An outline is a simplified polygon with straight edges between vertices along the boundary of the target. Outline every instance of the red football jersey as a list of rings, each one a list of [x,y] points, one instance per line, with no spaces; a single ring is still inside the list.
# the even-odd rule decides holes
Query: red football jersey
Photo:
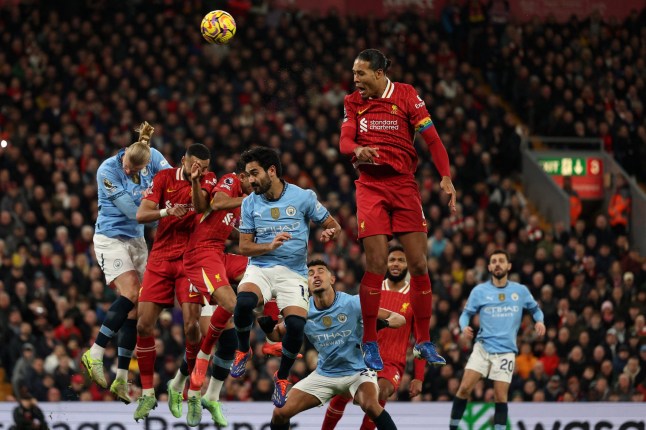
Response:
[[[199,248],[212,248],[223,249],[226,241],[229,237],[233,229],[239,223],[240,215],[240,207],[224,210],[214,211],[209,208],[207,211],[199,216],[195,217],[195,223],[187,249],[191,250]],[[217,192],[222,192],[233,198],[242,196],[242,189],[240,180],[235,174],[231,173],[221,177],[215,186],[207,189],[212,200]]]
[[[189,208],[189,213],[183,217],[168,216],[160,219],[152,249],[148,260],[160,260],[167,261],[182,258],[194,221],[194,213],[191,194],[192,189],[190,180],[185,179],[183,166],[179,168],[162,170],[154,177],[152,185],[148,193],[144,198],[154,202],[162,209],[181,205]],[[210,172],[203,177],[202,187],[208,187],[209,183],[214,184],[216,179],[214,174]]]
[[[344,98],[344,118],[342,127],[351,127],[356,129],[356,135],[354,141],[361,146],[373,146],[379,149],[379,157],[376,161],[376,165],[388,165],[401,174],[414,174],[417,168],[418,158],[414,143],[415,132],[432,126],[432,122],[425,104],[411,85],[388,81],[385,91],[380,98],[363,99],[358,90]],[[355,167],[362,167],[353,156]]]
[[[383,280],[380,301],[380,307],[400,314],[405,317],[406,321],[405,325],[399,328],[395,329],[386,328],[378,332],[378,341],[381,356],[384,362],[398,364],[401,369],[406,368],[406,355],[410,342],[413,325],[413,313],[410,301],[410,285],[408,282],[405,287],[399,291],[394,291],[389,289],[387,280]]]

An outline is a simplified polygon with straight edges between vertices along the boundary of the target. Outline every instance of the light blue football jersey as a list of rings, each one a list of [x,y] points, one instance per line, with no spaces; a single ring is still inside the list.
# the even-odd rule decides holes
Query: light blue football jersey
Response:
[[[473,287],[459,321],[462,330],[468,325],[471,317],[477,313],[479,314],[480,327],[475,340],[481,342],[484,348],[488,353],[501,353],[518,352],[516,340],[522,317],[523,309],[527,309],[532,315],[535,322],[543,322],[544,316],[537,303],[526,286],[521,284],[509,281],[505,287],[498,288],[489,281]]]
[[[132,178],[126,175],[122,166],[122,159],[126,149],[121,150],[115,155],[105,160],[100,166],[97,171],[98,201],[98,215],[96,223],[96,233],[111,237],[121,236],[130,238],[143,237],[144,233],[144,225],[140,224],[134,219],[129,219],[120,209],[115,206],[114,201],[123,196],[129,196],[136,206],[140,205],[143,194],[151,186],[153,178],[157,172],[164,169],[171,168],[169,164],[158,150],[151,148],[151,158],[148,164],[139,174],[139,183],[135,183]]]
[[[311,190],[305,190],[293,184],[285,183],[283,192],[277,200],[270,201],[263,195],[252,193],[244,199],[241,208],[241,219],[239,231],[246,234],[255,234],[255,243],[271,243],[276,235],[281,232],[291,233],[292,238],[276,249],[262,255],[250,257],[249,264],[259,267],[266,267],[283,266],[303,276],[307,276],[307,248],[310,230],[310,220],[321,225],[330,215],[327,209],[318,201],[315,193]]]
[[[305,326],[305,335],[318,352],[317,372],[323,376],[334,377],[349,376],[366,369],[366,367],[360,347],[363,334],[363,324],[359,296],[354,296],[341,292],[336,292],[335,302],[328,309],[317,309],[314,303],[314,298],[310,297],[310,305],[308,315],[308,320]]]

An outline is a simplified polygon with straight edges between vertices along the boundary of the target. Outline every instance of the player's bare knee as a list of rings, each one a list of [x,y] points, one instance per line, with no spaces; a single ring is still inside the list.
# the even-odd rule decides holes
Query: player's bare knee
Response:
[[[282,408],[275,408],[273,412],[272,418],[272,422],[276,424],[284,424],[288,422],[292,416],[293,415],[289,413],[289,410],[284,407]]]
[[[425,255],[421,255],[411,259],[407,260],[408,264],[408,269],[411,275],[414,276],[422,275],[428,273],[428,267]]]
[[[195,343],[199,342],[201,335],[199,324],[197,320],[188,320],[184,322],[184,332],[185,336],[190,343]]]
[[[379,396],[379,400],[382,401],[386,401],[393,393],[393,391],[394,390],[386,388],[388,389],[380,389]]]
[[[366,268],[368,272],[379,274],[385,274],[387,266],[387,249],[386,252],[374,251],[370,254],[366,251]]]
[[[461,384],[458,389],[456,394],[458,398],[468,399],[470,396],[473,387],[469,387],[463,384]]]
[[[154,326],[150,322],[143,318],[139,318],[137,322],[137,335],[140,337],[148,337],[153,335]]]

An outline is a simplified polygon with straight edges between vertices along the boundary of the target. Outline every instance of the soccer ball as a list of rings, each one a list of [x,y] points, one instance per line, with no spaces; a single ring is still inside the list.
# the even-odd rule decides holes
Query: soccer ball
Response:
[[[228,12],[221,10],[214,10],[205,15],[201,24],[201,32],[204,38],[208,43],[222,45],[228,43],[235,34],[236,30],[236,24],[234,19]]]

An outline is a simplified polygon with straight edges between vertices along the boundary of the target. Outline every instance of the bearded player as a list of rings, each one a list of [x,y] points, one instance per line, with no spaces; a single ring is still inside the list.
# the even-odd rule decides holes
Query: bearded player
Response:
[[[451,180],[448,154],[427,111],[425,104],[411,85],[390,81],[386,75],[390,61],[377,49],[366,49],[359,54],[352,66],[356,91],[344,98],[345,113],[341,131],[340,152],[350,156],[360,175],[356,183],[357,218],[359,226],[359,238],[363,241],[366,257],[366,271],[361,281],[360,293],[364,330],[362,350],[367,367],[377,370],[384,369],[377,342],[376,323],[380,300],[381,286],[387,268],[388,242],[393,235],[397,235],[406,255],[410,273],[411,305],[414,316],[415,335],[417,343],[414,348],[415,355],[423,358],[433,365],[445,365],[445,361],[437,352],[430,338],[430,321],[432,310],[432,293],[427,264],[427,222],[422,211],[421,198],[415,176],[418,160],[414,145],[415,133],[421,134],[427,144],[435,165],[442,177],[440,188],[450,196],[449,209],[455,212],[456,192]]]
[[[155,177],[152,185],[137,211],[137,221],[141,223],[159,222],[155,239],[144,275],[138,303],[137,342],[137,354],[142,390],[134,416],[137,421],[146,417],[157,404],[153,383],[154,368],[156,356],[154,328],[162,309],[173,307],[176,297],[182,309],[186,342],[186,355],[191,368],[194,363],[199,348],[201,335],[198,323],[201,308],[202,296],[189,292],[189,283],[184,270],[183,257],[194,220],[194,213],[191,195],[192,191],[190,173],[193,168],[203,173],[202,188],[215,181],[215,175],[207,172],[210,161],[210,150],[202,144],[192,144],[187,150],[180,167],[159,172]]]
[[[403,315],[407,323],[400,328],[388,330],[380,330],[389,326],[386,320],[378,319],[378,342],[384,352],[384,369],[378,372],[379,398],[379,404],[384,407],[388,398],[398,390],[401,379],[406,367],[407,352],[410,342],[413,324],[413,316],[410,304],[410,283],[406,280],[408,272],[406,257],[402,246],[395,246],[390,248],[388,256],[388,265],[386,277],[382,284],[381,301],[380,308]],[[341,418],[347,404],[352,398],[348,396],[338,395],[331,400],[321,430],[333,430]],[[409,393],[411,398],[420,394],[425,370],[425,361],[417,359],[415,363],[415,375],[410,384]],[[376,426],[369,416],[365,415],[360,430],[374,430]]]

